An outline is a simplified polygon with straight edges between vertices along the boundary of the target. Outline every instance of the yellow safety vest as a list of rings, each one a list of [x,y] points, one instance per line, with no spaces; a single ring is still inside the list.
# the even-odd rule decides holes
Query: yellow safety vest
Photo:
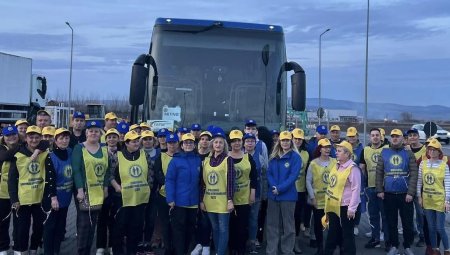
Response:
[[[375,187],[376,169],[377,164],[379,157],[380,159],[382,149],[388,146],[385,146],[387,145],[383,146],[379,146],[381,147],[376,149],[369,146],[364,147],[364,158],[366,165],[366,169],[368,176],[368,188]]]
[[[8,182],[8,177],[10,166],[10,162],[8,161],[6,161],[2,163],[1,174],[0,179],[1,177],[0,184],[0,198],[3,199],[9,199]],[[7,150],[8,149],[6,146],[2,145],[0,146],[4,146]]]
[[[424,209],[428,209],[437,211],[444,212],[445,204],[445,193],[444,182],[446,165],[447,161],[442,161],[440,165],[436,168],[430,168],[428,165],[429,160],[424,160],[422,166],[423,195],[422,196]]]
[[[41,203],[43,196],[44,191],[46,174],[45,161],[48,155],[48,152],[43,152],[39,155],[35,161],[31,161],[31,158],[19,152],[15,154],[16,159],[16,164],[19,175],[18,189],[18,193],[19,201],[21,205],[28,205],[37,204]]]
[[[106,173],[108,166],[108,156],[107,147],[101,147],[102,153],[102,158],[97,158],[93,156],[89,153],[85,147],[82,147],[82,151],[85,169],[88,195],[90,206],[103,205],[104,194],[103,190],[105,173]]]
[[[203,174],[203,179],[206,187],[204,196],[203,201],[208,212],[219,213],[228,213],[227,206],[227,177],[228,167],[227,163],[228,157],[223,160],[222,163],[215,167],[210,166],[210,157],[206,157],[204,161]]]
[[[326,193],[325,208],[325,212],[331,212],[335,213],[340,218],[340,207],[345,185],[350,174],[351,170],[354,165],[352,164],[343,171],[337,171],[337,165],[334,166],[330,172],[329,179],[329,184]]]
[[[235,183],[236,187],[233,199],[233,203],[236,205],[242,205],[249,204],[250,188],[250,176],[251,166],[248,155],[249,154],[245,153],[242,159],[238,164],[234,164],[235,171],[236,181]]]
[[[300,154],[302,161],[302,165],[299,176],[298,177],[295,183],[297,192],[305,192],[306,190],[306,169],[309,158],[309,155],[307,151],[303,150],[300,153]]]
[[[313,160],[310,164],[313,178],[313,182],[314,194],[318,209],[325,209],[325,196],[328,186],[330,169],[336,166],[337,159],[329,157],[329,166],[325,167],[321,165],[316,161],[320,160],[318,159]]]
[[[148,184],[147,178],[148,174],[148,165],[144,151],[140,149],[140,155],[138,160],[132,161],[128,160],[124,157],[122,152],[118,151],[119,175],[120,173],[122,192],[122,203],[124,207],[131,206],[136,206],[141,204],[148,203],[150,194],[150,188]]]
[[[161,153],[162,170],[164,175],[165,176],[166,176],[168,168],[168,166],[171,161],[173,157],[169,155],[166,153]],[[165,185],[162,185],[159,192],[161,196],[166,197],[166,194]]]
[[[425,160],[427,159],[426,156],[426,146],[423,145],[420,150],[414,153],[416,160],[420,159],[421,158],[423,159],[421,160]]]

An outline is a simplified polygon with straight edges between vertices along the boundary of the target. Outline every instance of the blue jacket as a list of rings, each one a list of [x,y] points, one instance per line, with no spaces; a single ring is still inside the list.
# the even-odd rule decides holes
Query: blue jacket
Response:
[[[280,201],[297,201],[298,194],[296,189],[295,182],[300,174],[300,170],[302,166],[302,161],[300,155],[293,151],[291,151],[279,158],[275,158],[269,161],[269,166],[267,171],[268,187],[268,198],[273,200]],[[274,185],[277,189],[279,194],[275,196],[272,192],[272,188]]]
[[[193,152],[183,153],[185,152],[175,153],[169,165],[165,179],[166,199],[167,203],[175,202],[175,205],[184,207],[189,206],[197,206],[199,203],[200,175],[201,160],[199,156]]]

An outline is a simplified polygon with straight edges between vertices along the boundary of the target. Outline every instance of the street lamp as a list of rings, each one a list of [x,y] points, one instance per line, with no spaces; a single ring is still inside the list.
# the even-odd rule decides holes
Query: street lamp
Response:
[[[319,110],[320,110],[322,105],[321,104],[321,44],[322,36],[329,31],[331,30],[329,28],[320,34],[319,39]],[[319,125],[321,122],[321,115],[317,117],[319,117]]]
[[[70,70],[69,89],[69,93],[68,104],[67,123],[67,127],[69,130],[70,124],[70,119],[71,101],[71,91],[72,83],[72,69],[73,51],[73,29],[70,24],[70,23],[66,21],[65,23],[71,30],[71,53],[70,66]]]
[[[366,39],[365,66],[365,99],[364,118],[364,133],[363,144],[366,144],[367,121],[368,115],[368,57],[369,37],[368,39],[369,31],[369,14],[370,0],[367,0],[367,12],[366,31]]]

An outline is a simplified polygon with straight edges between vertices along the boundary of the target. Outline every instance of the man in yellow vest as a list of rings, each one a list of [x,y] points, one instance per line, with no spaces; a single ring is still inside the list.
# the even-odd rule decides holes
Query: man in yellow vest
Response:
[[[15,219],[14,252],[20,254],[29,250],[29,255],[37,254],[37,248],[42,245],[43,227],[43,223],[46,217],[42,207],[50,207],[47,205],[40,205],[43,201],[43,197],[51,197],[51,208],[58,208],[58,202],[56,194],[55,175],[55,171],[49,154],[45,151],[39,154],[35,160],[30,160],[33,153],[38,147],[42,137],[40,128],[36,126],[29,126],[26,132],[26,144],[20,148],[11,164],[8,179],[8,187],[12,206],[15,210],[14,215]],[[30,246],[28,242],[29,238],[29,230],[31,223],[31,218],[33,218],[31,241]]]

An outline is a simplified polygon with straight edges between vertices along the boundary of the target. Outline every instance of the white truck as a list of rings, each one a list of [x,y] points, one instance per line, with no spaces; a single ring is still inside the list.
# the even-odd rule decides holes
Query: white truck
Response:
[[[46,78],[40,75],[32,74],[32,59],[24,57],[12,55],[0,52],[0,123],[13,123],[19,119],[27,119],[30,123],[35,123],[36,114],[38,110],[43,109],[46,103],[46,95],[47,89]]]

